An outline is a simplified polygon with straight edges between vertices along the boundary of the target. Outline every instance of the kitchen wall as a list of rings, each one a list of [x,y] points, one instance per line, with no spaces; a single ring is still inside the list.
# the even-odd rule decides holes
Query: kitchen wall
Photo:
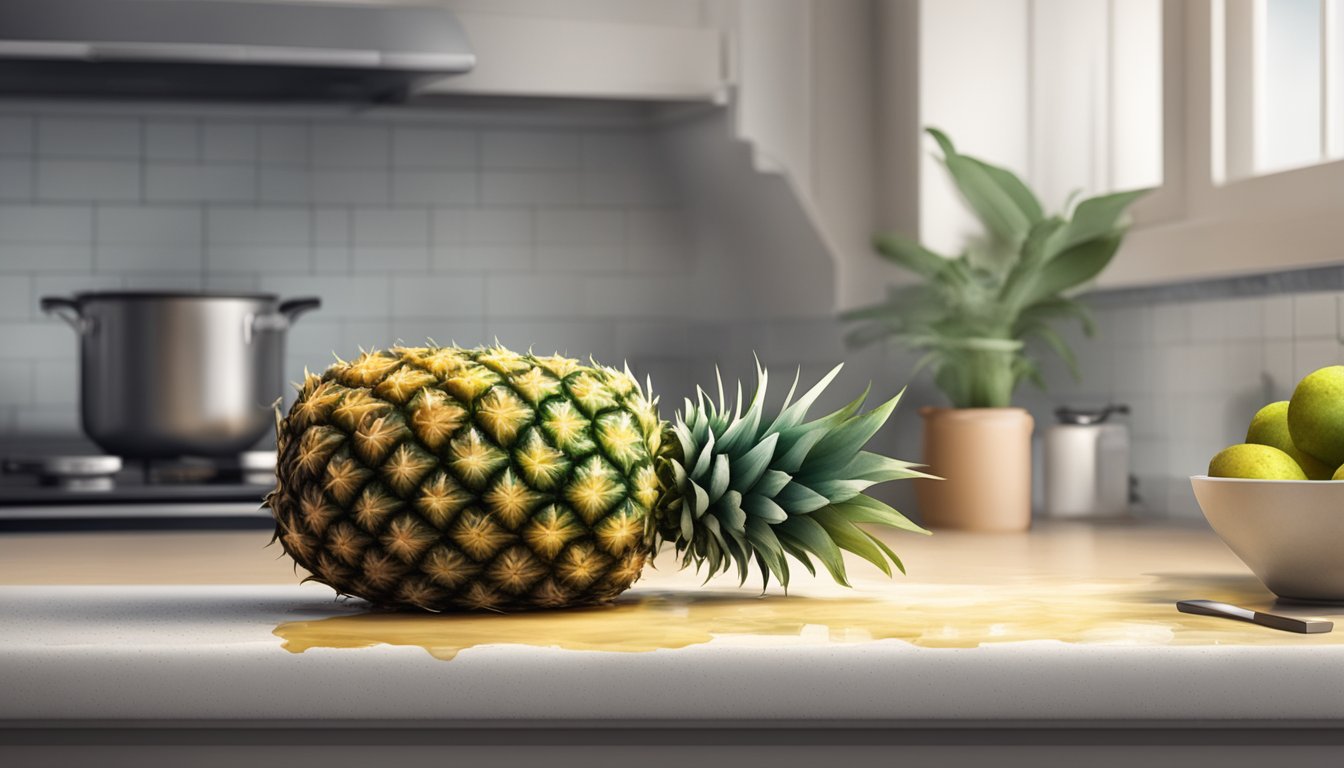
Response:
[[[99,289],[171,289],[274,292],[284,297],[319,294],[326,306],[300,320],[290,335],[288,375],[296,380],[305,365],[319,370],[337,353],[429,338],[471,345],[492,341],[613,361],[626,358],[670,392],[685,391],[695,304],[686,300],[692,278],[712,284],[715,266],[696,256],[678,189],[663,163],[657,127],[624,119],[548,122],[507,115],[484,121],[432,115],[240,113],[216,109],[127,112],[60,106],[0,111],[0,435],[77,433],[76,339],[70,329],[37,311],[38,297]]]
[[[91,289],[148,288],[271,291],[287,296],[321,294],[327,306],[292,329],[288,376],[325,365],[332,353],[427,338],[473,345],[490,341],[630,363],[637,373],[651,375],[669,414],[722,364],[726,379],[750,378],[753,352],[772,369],[774,398],[782,396],[797,365],[805,386],[842,359],[848,367],[820,407],[834,406],[871,381],[876,399],[910,388],[890,427],[877,438],[877,448],[910,459],[920,455],[918,406],[944,404],[925,376],[911,381],[912,355],[889,349],[847,350],[826,302],[835,265],[776,214],[789,191],[785,180],[751,170],[750,150],[729,140],[723,114],[677,123],[616,120],[557,121],[499,117],[484,121],[409,114],[251,115],[227,111],[81,111],[59,108],[0,111],[0,438],[78,434],[74,332],[36,311],[38,297]],[[1220,448],[1243,438],[1245,424],[1260,404],[1289,396],[1293,382],[1317,366],[1339,362],[1344,269],[1097,294],[1098,338],[1070,336],[1082,364],[1083,382],[1074,382],[1059,363],[1047,363],[1048,394],[1024,387],[1018,398],[1045,428],[1055,406],[1124,402],[1133,407],[1134,470],[1140,481],[1140,516],[1199,517],[1187,481]],[[722,145],[708,163],[718,169],[740,167],[738,188],[705,166],[705,146]],[[913,510],[911,488],[895,483],[880,495]]]
[[[1297,381],[1315,369],[1344,362],[1344,292],[1344,268],[1325,268],[1192,284],[1100,293],[1090,299],[1097,308],[1098,336],[1088,341],[1076,330],[1068,335],[1079,357],[1082,380],[1076,383],[1053,358],[1047,371],[1049,395],[1024,389],[1020,401],[1034,412],[1039,427],[1050,423],[1055,405],[1099,405],[1116,401],[1132,406],[1133,471],[1139,480],[1139,515],[1197,519],[1201,517],[1187,477],[1205,472],[1209,459],[1225,446],[1243,441],[1251,417],[1263,404],[1289,398]]]

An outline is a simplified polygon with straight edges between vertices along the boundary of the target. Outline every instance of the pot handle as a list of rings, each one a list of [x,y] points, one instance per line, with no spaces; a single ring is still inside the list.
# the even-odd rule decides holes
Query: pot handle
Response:
[[[321,299],[317,297],[303,297],[282,301],[277,308],[277,314],[258,315],[250,313],[244,316],[243,331],[244,342],[250,344],[256,333],[260,331],[286,331],[299,314],[319,308],[321,304]]]
[[[278,311],[283,315],[291,322],[295,320],[298,316],[306,312],[320,308],[322,302],[319,297],[302,297],[285,300],[281,302],[278,307]]]
[[[54,314],[72,327],[78,334],[83,335],[90,333],[93,329],[94,325],[92,318],[82,316],[78,301],[65,297],[42,297],[39,303],[41,311],[48,314]]]

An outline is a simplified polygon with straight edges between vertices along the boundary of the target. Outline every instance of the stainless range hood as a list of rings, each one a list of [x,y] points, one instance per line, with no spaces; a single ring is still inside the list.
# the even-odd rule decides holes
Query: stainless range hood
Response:
[[[231,0],[0,0],[0,96],[125,98],[130,97],[206,100],[297,100],[396,101],[412,96],[424,82],[471,70],[476,62],[464,32],[451,12],[440,8]]]

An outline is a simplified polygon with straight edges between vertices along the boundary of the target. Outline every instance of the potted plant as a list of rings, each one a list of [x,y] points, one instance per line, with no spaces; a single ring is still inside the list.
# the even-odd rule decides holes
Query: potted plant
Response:
[[[966,203],[982,223],[985,231],[954,258],[938,254],[901,235],[879,235],[874,242],[878,254],[922,278],[917,284],[891,287],[884,302],[845,313],[844,319],[858,324],[847,337],[850,344],[861,345],[889,339],[925,354],[915,369],[932,368],[935,384],[949,399],[953,408],[924,408],[924,461],[944,482],[917,480],[920,510],[929,526],[985,530],[1025,530],[1031,524],[1030,443],[1033,421],[1026,409],[1012,407],[1013,394],[1024,379],[1045,386],[1027,341],[1035,337],[1060,356],[1078,378],[1076,359],[1051,323],[1076,319],[1090,336],[1094,326],[1086,307],[1065,295],[1096,277],[1114,257],[1125,232],[1124,210],[1147,190],[1128,191],[1085,199],[1057,214],[1047,216],[1035,194],[1012,172],[957,152],[943,132],[927,128],[943,152],[943,162]]]

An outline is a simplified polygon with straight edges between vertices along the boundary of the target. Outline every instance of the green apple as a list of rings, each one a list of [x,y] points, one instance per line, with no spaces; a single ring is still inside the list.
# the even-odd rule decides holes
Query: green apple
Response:
[[[1245,442],[1273,447],[1285,452],[1297,462],[1309,479],[1316,480],[1330,480],[1334,472],[1333,467],[1297,448],[1292,439],[1288,423],[1289,401],[1279,401],[1265,406],[1256,413],[1251,422]]]
[[[1279,449],[1269,446],[1254,444],[1238,444],[1226,448],[1212,458],[1207,474],[1212,477],[1278,480],[1306,480],[1307,477],[1303,470],[1291,456]]]
[[[1289,402],[1287,420],[1293,444],[1303,451],[1331,466],[1344,465],[1344,366],[1330,366],[1311,373],[1299,382]]]

